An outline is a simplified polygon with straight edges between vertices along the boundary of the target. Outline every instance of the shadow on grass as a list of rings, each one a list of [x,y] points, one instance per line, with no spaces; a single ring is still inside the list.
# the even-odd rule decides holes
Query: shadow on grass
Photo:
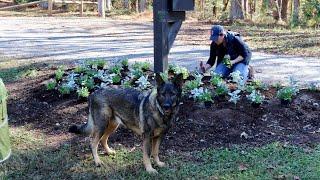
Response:
[[[237,146],[230,148],[205,149],[207,150],[182,153],[165,153],[164,160],[167,164],[167,167],[163,168],[154,167],[158,170],[159,174],[155,175],[150,175],[146,173],[142,164],[142,152],[138,149],[132,151],[122,148],[118,148],[116,156],[110,156],[100,155],[101,159],[105,162],[105,167],[95,167],[89,147],[85,146],[84,143],[79,143],[78,138],[72,138],[63,142],[58,147],[49,147],[45,145],[46,137],[33,134],[20,128],[20,132],[16,133],[12,138],[13,144],[13,154],[11,158],[0,166],[0,177],[11,179],[115,179],[185,179],[189,178],[202,179],[270,179],[282,177],[285,179],[292,179],[296,177],[303,179],[317,179],[320,175],[320,147],[319,145],[313,149],[304,149],[292,146],[288,146],[278,143],[269,144],[262,147],[248,148]]]

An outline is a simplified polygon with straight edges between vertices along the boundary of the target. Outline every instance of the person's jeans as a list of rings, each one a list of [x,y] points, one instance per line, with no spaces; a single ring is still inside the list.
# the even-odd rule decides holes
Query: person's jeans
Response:
[[[248,77],[249,70],[248,69],[248,65],[242,63],[238,63],[232,66],[233,67],[229,69],[223,62],[222,62],[218,64],[214,72],[220,75],[225,78],[229,76],[230,74],[230,73],[234,72],[238,70],[239,71],[241,76],[243,77],[245,82],[247,81]]]

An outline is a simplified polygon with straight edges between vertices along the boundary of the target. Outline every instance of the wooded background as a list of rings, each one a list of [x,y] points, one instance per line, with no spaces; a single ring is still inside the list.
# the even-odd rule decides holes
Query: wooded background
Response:
[[[200,20],[210,20],[227,21],[244,20],[255,23],[275,23],[293,26],[306,26],[319,28],[320,24],[320,0],[195,0],[196,7],[194,12],[190,12]],[[105,4],[107,13],[117,10],[121,10],[127,13],[140,13],[152,10],[152,4],[153,0],[90,0],[93,1],[98,1],[98,4]],[[24,3],[33,1],[35,0],[13,0],[17,3]]]

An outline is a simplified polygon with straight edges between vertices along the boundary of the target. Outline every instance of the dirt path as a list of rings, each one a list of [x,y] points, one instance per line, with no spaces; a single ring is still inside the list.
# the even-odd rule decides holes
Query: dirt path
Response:
[[[41,62],[54,63],[75,62],[89,59],[102,58],[111,61],[119,60],[127,58],[131,61],[153,60],[153,39],[152,22],[140,22],[107,20],[103,20],[96,18],[64,18],[32,17],[0,17],[0,55],[6,59],[15,59],[20,62]],[[291,75],[304,82],[320,81],[320,60],[318,57],[310,58],[291,56],[283,56],[254,52],[253,57],[252,64],[257,71],[256,78],[265,81],[287,81],[287,77]],[[179,36],[172,49],[169,57],[170,61],[189,68],[190,70],[194,70],[201,61],[206,61],[209,54],[209,42],[205,45],[191,45],[198,39],[202,39],[205,35],[197,36],[192,32],[184,31],[188,33]],[[182,30],[188,28],[188,23],[184,23]],[[186,38],[190,32],[190,41]]]

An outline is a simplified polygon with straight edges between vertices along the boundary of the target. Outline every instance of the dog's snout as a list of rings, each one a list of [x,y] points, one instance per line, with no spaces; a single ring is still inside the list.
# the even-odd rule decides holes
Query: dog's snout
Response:
[[[171,108],[171,104],[167,103],[166,102],[163,106],[164,110],[165,108],[166,110]]]

